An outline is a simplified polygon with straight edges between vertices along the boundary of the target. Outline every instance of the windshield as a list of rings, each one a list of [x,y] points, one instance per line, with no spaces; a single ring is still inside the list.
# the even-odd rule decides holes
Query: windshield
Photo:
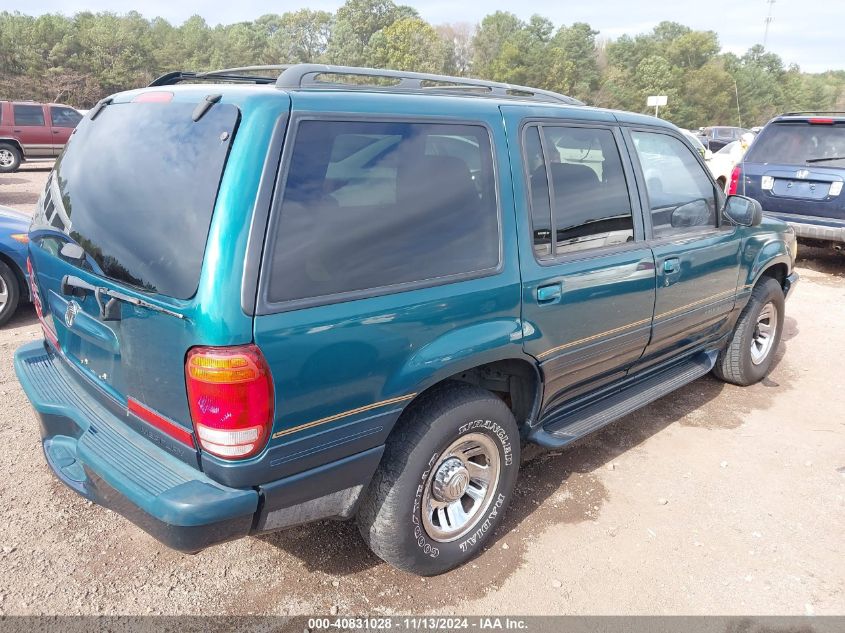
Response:
[[[239,114],[234,105],[217,104],[196,122],[191,119],[196,103],[131,103],[107,105],[93,121],[84,118],[55,168],[54,179],[57,192],[43,208],[33,227],[60,231],[85,249],[94,272],[138,288],[180,299],[190,298],[196,291],[217,190]]]
[[[845,167],[845,125],[819,125],[802,122],[800,123],[778,123],[765,128],[753,145],[746,160],[759,163],[775,163],[795,165],[816,164],[820,166]]]

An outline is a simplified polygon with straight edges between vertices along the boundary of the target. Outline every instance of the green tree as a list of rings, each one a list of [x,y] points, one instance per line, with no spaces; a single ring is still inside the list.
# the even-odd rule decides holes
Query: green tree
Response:
[[[382,29],[388,27],[400,18],[409,17],[417,17],[416,11],[409,7],[399,6],[390,0],[349,0],[337,10],[331,41],[326,52],[327,59],[330,63],[346,65],[362,65],[367,63],[369,42],[373,35]]]
[[[448,58],[448,52],[443,42],[438,36],[434,28],[418,17],[405,17],[378,31],[373,35],[367,47],[369,63],[374,67],[435,73],[444,73]]]

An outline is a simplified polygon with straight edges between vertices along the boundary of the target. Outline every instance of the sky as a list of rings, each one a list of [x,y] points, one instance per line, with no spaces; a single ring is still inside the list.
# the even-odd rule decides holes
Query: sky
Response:
[[[478,3],[465,0],[397,0],[397,4],[408,4],[416,8],[422,17],[433,24],[448,22],[478,22],[484,15],[499,10],[510,11],[525,19],[535,12],[550,19],[557,25],[586,22],[602,34],[598,37],[615,38],[625,33],[633,35],[648,31],[663,19],[678,22],[696,29],[717,31],[724,51],[740,54],[763,40],[766,16],[771,8],[773,19],[770,24],[767,49],[781,56],[786,64],[796,63],[806,72],[845,69],[845,0],[776,0],[771,7],[767,0],[602,0],[595,2],[577,0],[487,0]],[[279,13],[305,8],[333,11],[343,3],[338,0],[287,0],[273,3],[260,0],[208,0],[201,2],[194,0],[145,0],[140,3],[136,0],[1,0],[0,9],[35,15],[52,12],[71,14],[81,11],[111,11],[122,13],[135,9],[149,18],[160,16],[177,25],[192,15],[199,14],[211,25],[250,20],[267,13]]]

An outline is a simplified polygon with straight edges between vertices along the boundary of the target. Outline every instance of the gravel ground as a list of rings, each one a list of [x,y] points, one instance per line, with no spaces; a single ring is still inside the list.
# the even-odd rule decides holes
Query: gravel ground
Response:
[[[774,372],[760,384],[742,390],[706,377],[623,419],[565,451],[527,455],[512,508],[492,547],[469,565],[440,577],[421,579],[394,570],[367,552],[353,524],[326,522],[264,537],[243,539],[189,557],[167,549],[119,516],[81,499],[52,477],[42,458],[35,419],[11,368],[14,349],[40,334],[32,308],[25,306],[0,333],[0,468],[4,475],[0,483],[0,614],[271,614],[352,613],[679,614],[842,614],[845,610],[845,558],[842,547],[845,506],[845,394],[841,357],[845,344],[845,257],[835,252],[803,248],[799,271],[804,276],[788,306],[785,333]],[[0,177],[0,204],[32,210],[48,172],[46,165]]]

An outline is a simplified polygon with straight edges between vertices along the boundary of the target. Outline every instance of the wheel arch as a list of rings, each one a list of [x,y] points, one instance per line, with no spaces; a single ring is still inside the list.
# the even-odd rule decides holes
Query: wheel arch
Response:
[[[21,154],[21,161],[26,160],[26,154],[21,143],[17,139],[10,137],[0,137],[0,143],[8,143],[14,145]]]
[[[542,376],[535,360],[523,352],[520,337],[521,325],[518,319],[492,324],[487,333],[491,335],[485,342],[478,337],[469,336],[470,332],[459,330],[442,337],[474,343],[462,350],[446,352],[450,345],[437,345],[444,340],[436,341],[422,349],[409,360],[397,382],[403,382],[421,368],[426,368],[425,376],[415,381],[414,397],[406,403],[400,418],[413,408],[420,398],[446,383],[461,382],[481,387],[494,393],[506,403],[513,413],[522,433],[536,421],[542,397]],[[493,344],[504,340],[508,342],[500,345]]]

